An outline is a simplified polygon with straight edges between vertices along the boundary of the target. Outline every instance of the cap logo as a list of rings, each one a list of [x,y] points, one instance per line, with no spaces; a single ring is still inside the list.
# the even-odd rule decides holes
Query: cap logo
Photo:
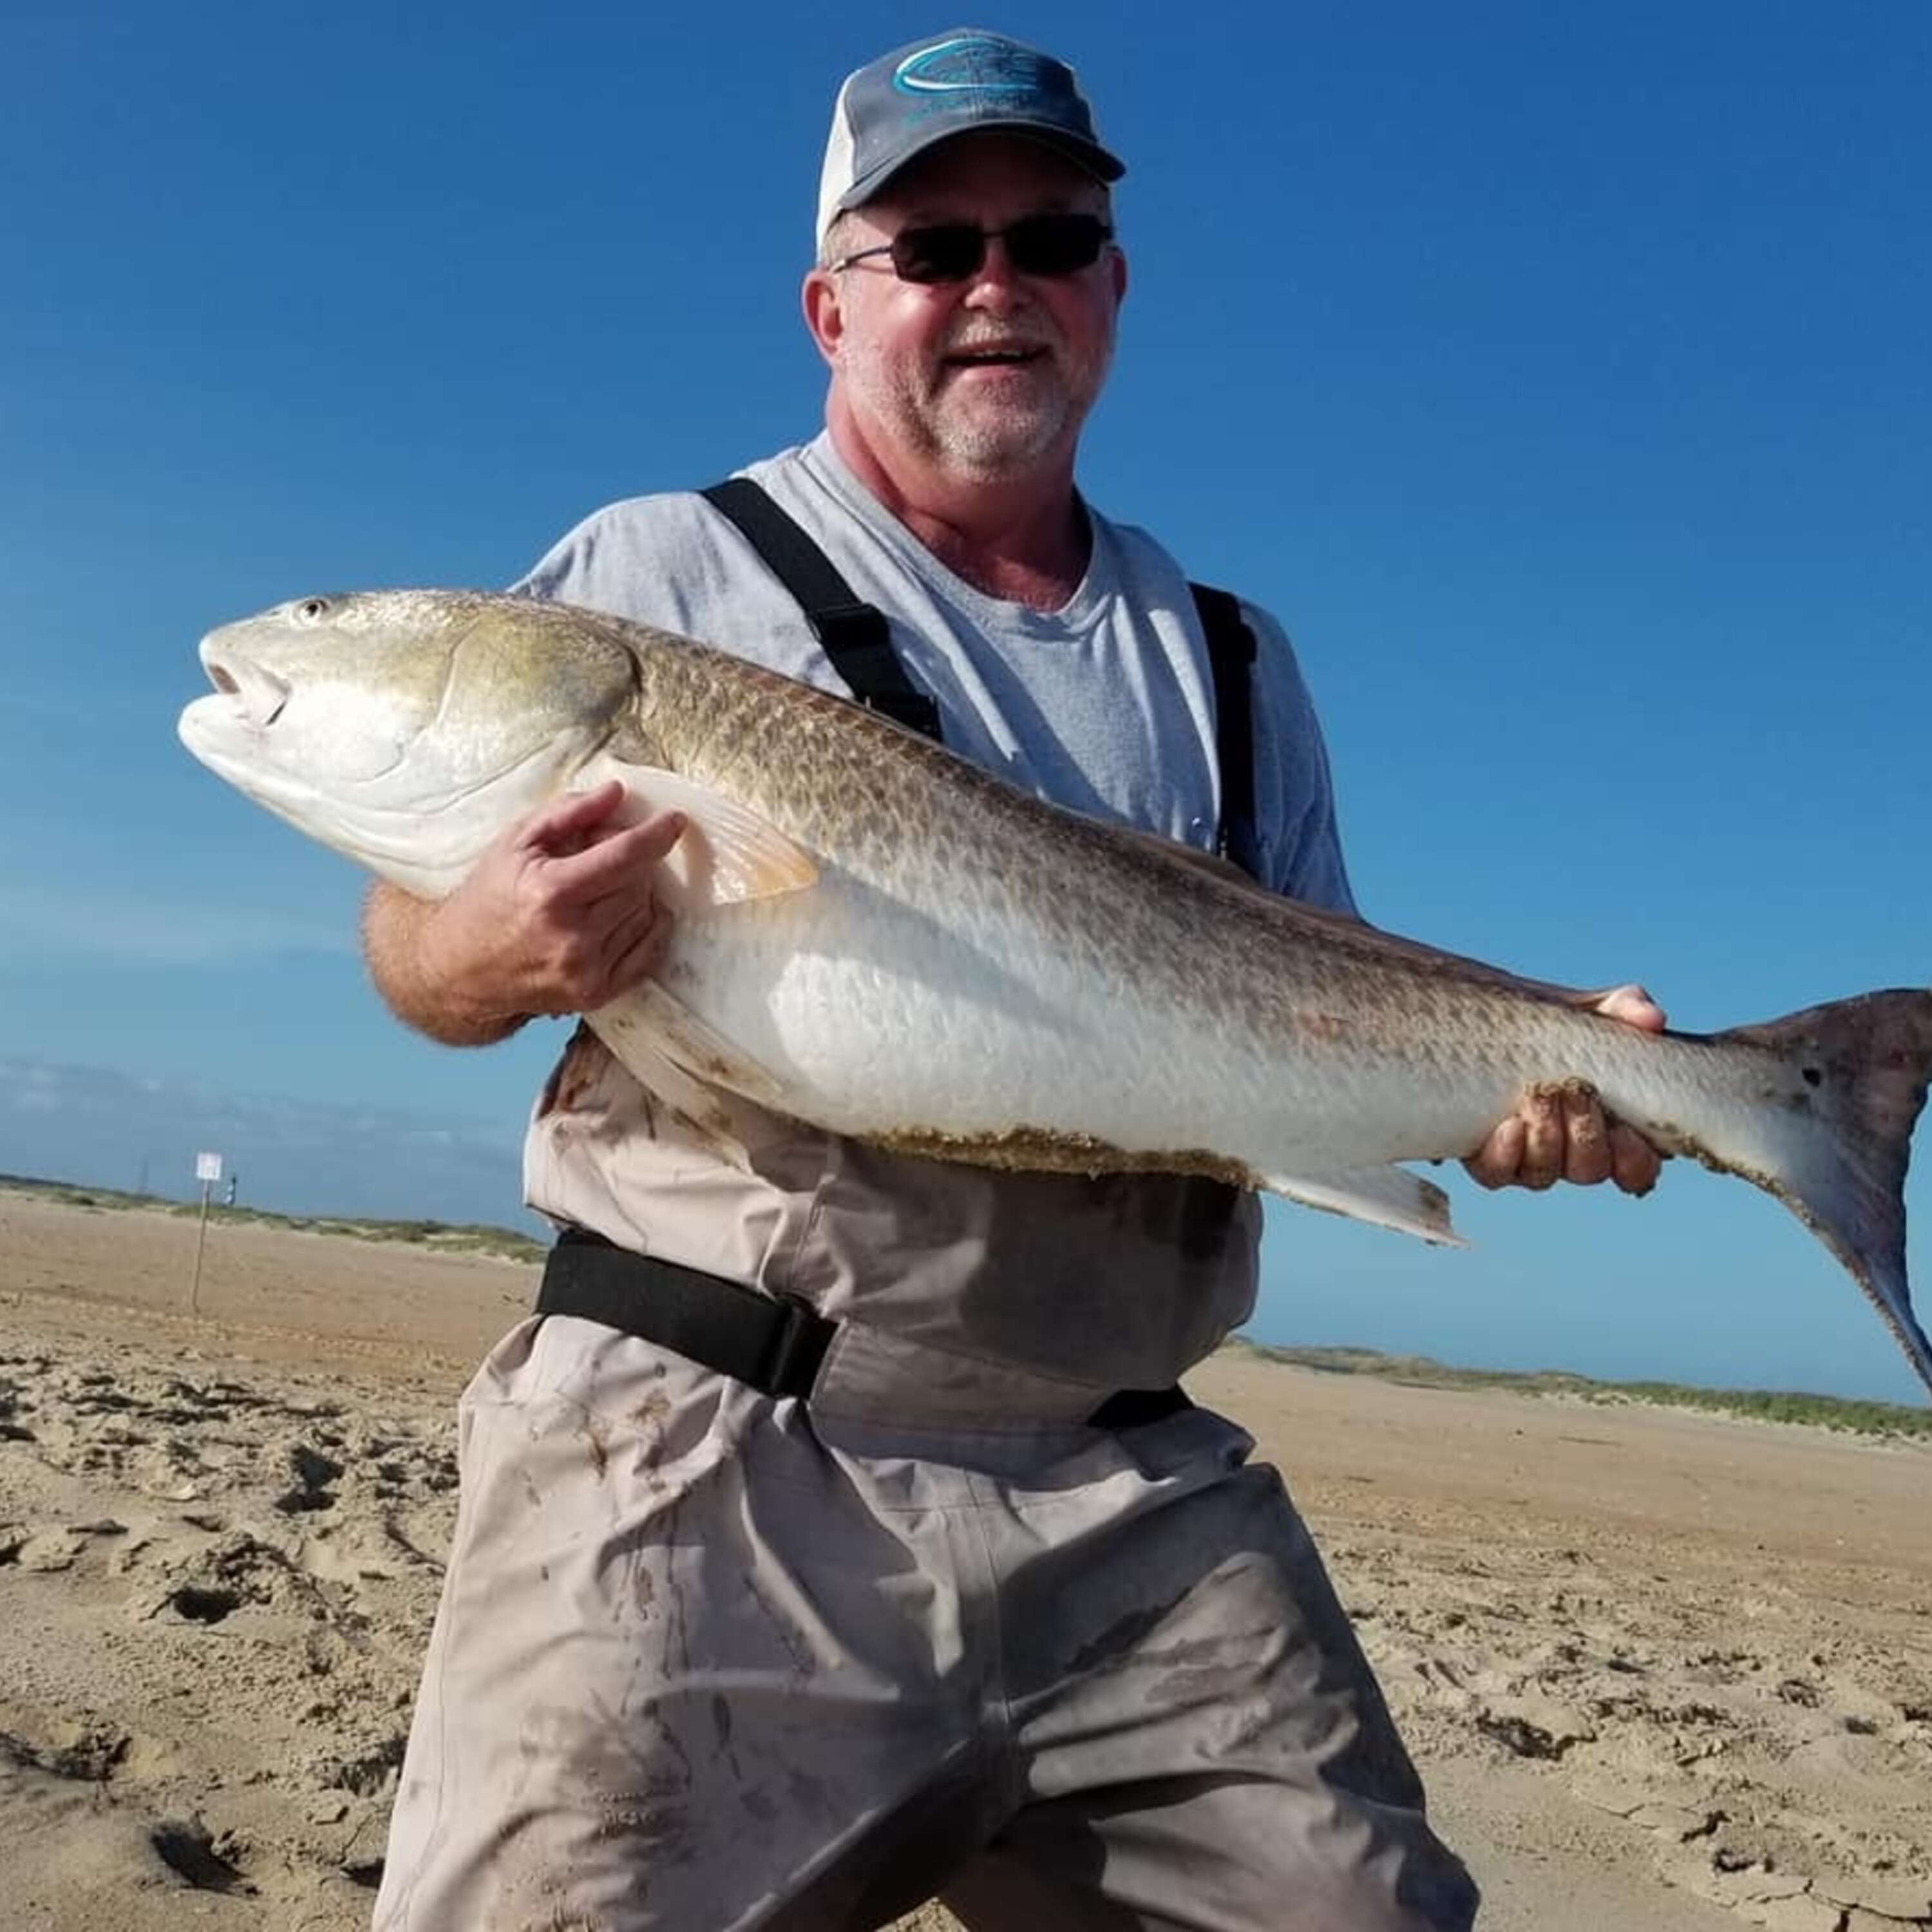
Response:
[[[958,36],[919,50],[901,62],[893,74],[893,85],[898,89],[916,94],[974,93],[1006,94],[1031,94],[1053,91],[1049,63],[1030,50],[991,37]]]

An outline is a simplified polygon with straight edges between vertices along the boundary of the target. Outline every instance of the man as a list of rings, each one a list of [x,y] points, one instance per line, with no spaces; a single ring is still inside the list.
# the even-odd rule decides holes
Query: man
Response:
[[[1474,1917],[1474,1886],[1426,1826],[1420,1786],[1299,1517],[1243,1433],[1172,1388],[1251,1307],[1258,1216],[1253,1202],[1199,1181],[1010,1175],[881,1153],[714,1095],[701,1110],[643,1088],[580,1029],[538,1102],[527,1149],[529,1198],[577,1237],[553,1258],[543,1306],[493,1352],[463,1402],[463,1507],[399,1792],[376,1923],[380,1928],[869,1927],[938,1892],[973,1927],[1462,1928]],[[961,31],[896,50],[849,77],[836,106],[804,314],[830,371],[826,434],[748,472],[804,536],[808,567],[761,562],[742,501],[675,495],[613,506],[566,537],[524,587],[696,635],[836,691],[858,663],[965,755],[1058,802],[1235,854],[1268,886],[1351,910],[1319,734],[1286,638],[1264,613],[1241,610],[1258,652],[1239,690],[1214,678],[1202,604],[1153,542],[1090,511],[1073,486],[1078,435],[1106,376],[1126,278],[1108,190],[1120,175],[1066,68],[998,36]],[[668,939],[650,878],[682,830],[670,815],[620,830],[612,788],[550,807],[497,845],[455,897],[432,909],[378,887],[366,929],[373,972],[404,1018],[455,1043],[501,1038],[530,1015],[590,1010],[647,973]],[[1605,1178],[1646,1189],[1656,1156],[1588,1102],[1538,1099],[1501,1126],[1471,1166],[1486,1185]],[[783,576],[809,584],[812,556],[889,621],[890,662],[828,644]],[[1253,712],[1249,822],[1228,827],[1215,712],[1238,702]],[[1633,988],[1606,1006],[1646,1026],[1662,1016]]]

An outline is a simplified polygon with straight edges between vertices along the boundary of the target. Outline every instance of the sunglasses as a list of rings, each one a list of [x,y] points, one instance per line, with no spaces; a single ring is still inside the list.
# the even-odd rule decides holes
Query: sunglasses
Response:
[[[929,285],[962,281],[978,273],[984,264],[988,241],[1000,239],[1014,272],[1027,276],[1052,278],[1071,274],[1094,266],[1114,234],[1112,226],[1096,216],[1087,213],[1051,212],[1027,215],[1001,229],[987,230],[962,221],[910,227],[902,231],[890,243],[856,251],[829,265],[830,272],[838,272],[865,260],[888,255],[896,276],[903,281]]]

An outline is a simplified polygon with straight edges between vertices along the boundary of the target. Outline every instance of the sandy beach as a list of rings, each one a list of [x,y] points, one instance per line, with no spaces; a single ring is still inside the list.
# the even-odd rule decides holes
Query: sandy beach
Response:
[[[338,1932],[364,1924],[456,1499],[452,1403],[477,1359],[531,1298],[528,1264],[252,1224],[210,1229],[196,1312],[188,1312],[195,1223],[158,1212],[84,1208],[0,1189],[0,1921],[23,1932],[154,1932],[185,1924]],[[1873,1931],[1932,1922],[1932,1451],[1666,1409],[1423,1388],[1281,1366],[1231,1348],[1190,1378],[1190,1393],[1240,1420],[1284,1474],[1316,1532],[1426,1778],[1439,1825],[1482,1879],[1492,1932]]]

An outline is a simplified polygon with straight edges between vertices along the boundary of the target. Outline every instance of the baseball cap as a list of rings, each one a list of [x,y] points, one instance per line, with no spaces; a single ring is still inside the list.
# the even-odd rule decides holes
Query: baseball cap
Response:
[[[897,48],[849,74],[838,93],[821,177],[816,233],[820,244],[838,215],[864,202],[916,154],[952,136],[983,128],[1010,128],[1031,136],[1063,153],[1101,182],[1111,183],[1124,174],[1124,165],[1098,142],[1090,109],[1068,65],[1020,42],[986,30],[962,27]]]

